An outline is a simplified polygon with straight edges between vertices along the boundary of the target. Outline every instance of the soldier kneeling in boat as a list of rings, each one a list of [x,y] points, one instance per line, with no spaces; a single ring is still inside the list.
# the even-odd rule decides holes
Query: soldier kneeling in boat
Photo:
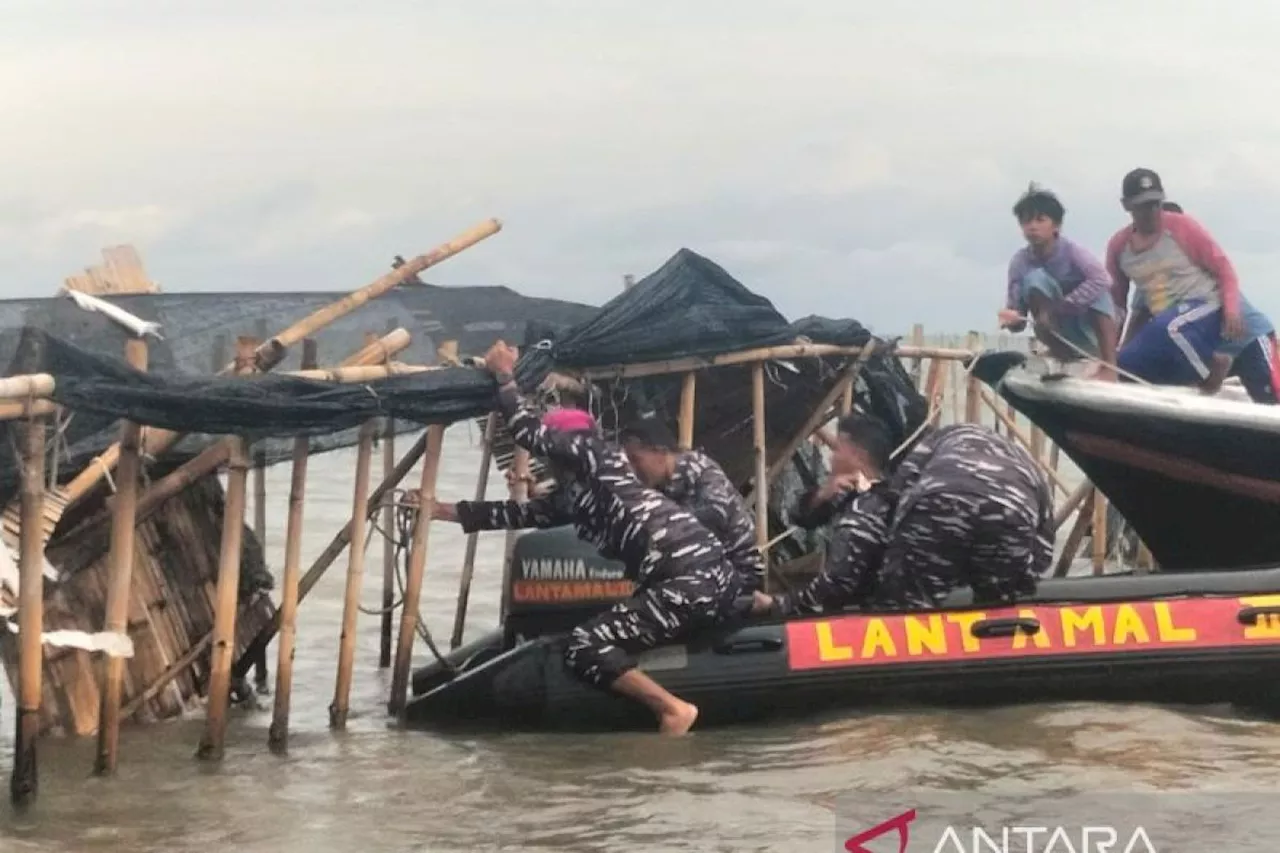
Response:
[[[940,606],[952,589],[968,585],[978,604],[1007,603],[1035,593],[1038,579],[1052,562],[1054,539],[1051,495],[1048,482],[1029,455],[1012,442],[980,426],[959,424],[928,431],[889,476],[892,440],[880,421],[856,413],[841,420],[830,480],[807,501],[805,517],[796,520],[804,527],[817,526],[836,519],[823,570],[810,584],[796,592],[775,597],[756,594],[753,612],[783,615],[837,610],[849,604],[898,609],[919,609]]]
[[[620,430],[619,439],[630,462],[644,484],[661,492],[694,513],[700,523],[718,537],[724,549],[725,557],[738,574],[746,594],[762,588],[766,566],[757,542],[755,521],[742,496],[717,462],[699,450],[679,450],[676,438],[656,414],[646,414],[633,419]]]
[[[594,686],[615,691],[648,706],[658,718],[661,733],[685,734],[696,720],[698,708],[672,695],[636,667],[635,653],[680,640],[736,615],[735,600],[743,589],[716,536],[704,527],[691,512],[641,482],[620,447],[601,438],[588,412],[562,408],[540,418],[526,403],[513,380],[514,352],[500,340],[486,355],[485,364],[497,379],[499,405],[515,443],[547,461],[561,486],[534,507],[509,502],[440,504],[435,518],[458,521],[468,531],[526,526],[550,527],[572,522],[579,537],[596,545],[603,556],[623,562],[627,578],[638,582],[633,595],[575,628],[568,641],[564,660],[577,677]]]

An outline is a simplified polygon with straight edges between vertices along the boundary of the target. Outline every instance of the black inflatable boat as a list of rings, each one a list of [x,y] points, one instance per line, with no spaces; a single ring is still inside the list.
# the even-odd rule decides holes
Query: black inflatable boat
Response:
[[[1042,375],[1005,363],[988,381],[1040,426],[1108,496],[1153,551],[1161,572],[1046,579],[1035,597],[1010,608],[974,608],[968,591],[959,591],[938,611],[903,613],[850,612],[784,621],[762,621],[730,626],[687,644],[654,650],[641,658],[641,666],[662,684],[700,707],[699,727],[785,714],[893,703],[994,704],[1070,699],[1239,704],[1270,714],[1280,713],[1280,450],[1280,408],[1216,400],[1173,389],[1139,388]],[[416,672],[406,723],[434,727],[490,725],[565,729],[653,727],[651,716],[631,702],[579,684],[561,663],[565,630],[630,591],[620,569],[565,529],[530,532],[518,538],[503,628]]]

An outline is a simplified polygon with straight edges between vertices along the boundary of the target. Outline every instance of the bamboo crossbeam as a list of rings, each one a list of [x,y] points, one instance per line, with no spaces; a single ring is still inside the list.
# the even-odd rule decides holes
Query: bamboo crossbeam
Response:
[[[587,380],[610,380],[679,373],[716,367],[792,358],[814,358],[843,355],[852,356],[860,355],[865,347],[822,344],[793,344],[745,350],[708,357],[692,357],[633,364],[619,364],[585,369],[579,372],[580,377]],[[966,360],[977,354],[969,350],[905,345],[886,344],[875,349],[876,353],[891,353],[900,357]]]
[[[29,402],[0,402],[0,421],[8,421],[22,419],[28,417],[38,417],[50,415],[56,413],[60,407],[48,399],[33,399]]]
[[[43,373],[18,375],[0,378],[0,400],[19,401],[30,399],[47,399],[52,395],[55,389],[55,379],[51,374]]]

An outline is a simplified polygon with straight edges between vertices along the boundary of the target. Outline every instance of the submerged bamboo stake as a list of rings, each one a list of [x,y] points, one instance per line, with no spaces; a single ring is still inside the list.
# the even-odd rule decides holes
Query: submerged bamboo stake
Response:
[[[19,651],[18,705],[10,799],[21,808],[35,799],[38,788],[38,768],[36,742],[39,733],[43,667],[43,599],[44,595],[42,514],[45,491],[45,423],[31,418],[26,424],[22,457],[21,516],[19,555],[20,588],[18,597]]]
[[[268,746],[274,752],[281,754],[287,751],[288,744],[293,664],[296,641],[296,617],[299,594],[299,581],[306,480],[309,457],[309,440],[305,435],[294,438],[281,597],[279,612],[281,625],[278,647],[277,676],[273,707],[273,716],[268,735]],[[315,339],[303,340],[302,357],[302,368],[313,367],[317,360],[317,347]]]
[[[479,531],[473,531],[468,535],[451,640],[451,649],[455,649],[461,645],[463,636],[470,591],[478,545]],[[492,457],[492,446],[496,432],[497,414],[492,412],[487,416],[480,466],[474,498],[476,502],[484,501],[486,495]]]
[[[755,453],[755,483],[754,488],[757,544],[763,553],[769,541],[768,524],[768,469],[766,440],[764,366],[763,362],[756,362],[752,366],[753,436],[753,442]],[[770,591],[770,576],[767,571],[763,582],[765,594]]]
[[[109,570],[104,631],[127,634],[129,601],[135,546],[135,520],[140,464],[140,425],[126,420],[121,427],[121,451],[116,480],[117,494],[113,512],[108,560]],[[113,774],[117,766],[120,716],[125,659],[109,654],[103,663],[97,749],[94,772],[99,775]],[[145,339],[133,338],[126,343],[126,362],[137,371],[147,370],[148,351]]]
[[[418,520],[414,530],[392,679],[391,693],[388,707],[391,714],[399,715],[406,703],[413,644],[419,619],[419,604],[425,570],[430,527],[436,503],[436,487],[444,430],[444,425],[432,425],[427,429],[428,442],[424,459],[418,497]]]
[[[243,438],[234,438],[230,456],[216,590],[216,603],[208,688],[206,728],[197,750],[197,758],[219,761],[223,754],[231,680],[231,669],[235,648],[235,629],[238,606],[238,594],[249,459],[247,444]],[[251,371],[256,340],[242,336],[237,341],[237,362],[242,373]]]
[[[352,500],[351,537],[340,641],[337,677],[333,702],[330,707],[330,728],[341,729],[346,725],[355,652],[356,633],[365,562],[368,513],[367,509],[373,442],[377,424],[374,419],[362,425],[359,436],[355,481]]]
[[[696,372],[690,371],[683,375],[678,425],[679,436],[678,447],[682,450],[690,450],[693,446],[695,424]]]

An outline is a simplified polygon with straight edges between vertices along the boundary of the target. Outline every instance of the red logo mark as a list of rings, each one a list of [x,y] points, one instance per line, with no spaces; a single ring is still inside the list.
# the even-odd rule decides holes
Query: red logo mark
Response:
[[[845,843],[844,847],[847,853],[873,853],[861,845],[895,829],[897,830],[899,846],[898,853],[905,853],[909,838],[908,824],[916,818],[916,809],[911,809],[878,825],[849,838]]]

